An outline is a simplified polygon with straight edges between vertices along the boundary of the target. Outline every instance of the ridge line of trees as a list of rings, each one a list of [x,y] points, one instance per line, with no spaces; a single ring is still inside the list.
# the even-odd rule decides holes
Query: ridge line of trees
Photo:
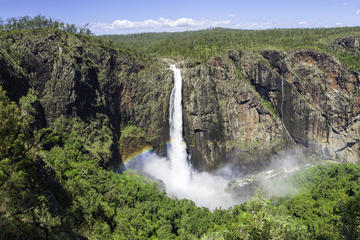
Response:
[[[53,18],[40,15],[37,15],[33,17],[28,16],[18,17],[11,17],[4,20],[0,17],[0,32],[7,31],[20,30],[31,29],[48,28],[52,28],[75,34],[81,34],[90,36],[94,35],[92,31],[88,28],[88,24],[81,26],[77,26],[74,24],[69,24]]]

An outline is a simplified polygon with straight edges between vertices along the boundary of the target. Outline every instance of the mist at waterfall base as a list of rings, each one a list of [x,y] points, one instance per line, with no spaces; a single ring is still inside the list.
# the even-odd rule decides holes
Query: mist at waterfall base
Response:
[[[205,172],[200,173],[192,169],[190,163],[182,133],[183,133],[182,98],[182,79],[180,69],[176,68],[174,64],[169,67],[174,73],[174,87],[171,93],[169,115],[170,134],[171,142],[168,146],[167,153],[167,158],[159,156],[153,152],[149,152],[138,157],[133,161],[126,165],[127,168],[135,168],[153,177],[162,181],[165,185],[166,193],[170,196],[174,196],[178,198],[186,198],[194,201],[197,206],[206,207],[213,209],[220,206],[225,208],[235,204],[231,194],[225,191],[228,185],[228,180],[221,176],[215,176]]]
[[[183,130],[182,101],[182,80],[180,70],[175,67],[175,65],[171,65],[171,69],[174,73],[174,87],[171,93],[169,115],[170,135],[171,141],[168,145],[167,153],[167,157],[162,157],[153,152],[148,152],[144,153],[133,160],[125,164],[125,168],[135,169],[151,178],[162,181],[167,195],[180,199],[185,198],[194,201],[197,206],[202,207],[206,207],[212,210],[218,207],[226,208],[245,201],[249,199],[249,194],[245,193],[241,184],[249,180],[254,181],[254,185],[262,188],[267,193],[271,195],[281,195],[295,192],[294,188],[288,183],[283,183],[277,178],[272,177],[273,171],[271,168],[283,169],[282,173],[291,172],[298,164],[297,154],[289,153],[285,153],[277,157],[270,166],[271,167],[250,176],[239,177],[241,173],[234,173],[231,163],[212,174],[205,172],[199,172],[191,168],[190,160],[186,150],[186,146],[182,136]]]
[[[151,176],[152,178],[161,180],[164,184],[167,195],[181,199],[185,198],[194,201],[197,206],[202,207],[206,207],[210,209],[214,209],[218,207],[227,208],[241,202],[234,200],[230,192],[225,191],[228,185],[229,179],[222,176],[218,176],[205,172],[198,172],[190,168],[189,165],[188,177],[179,175],[178,170],[171,165],[171,160],[165,157],[161,157],[152,152],[150,152],[140,157],[135,161],[134,161],[130,167],[137,169]]]

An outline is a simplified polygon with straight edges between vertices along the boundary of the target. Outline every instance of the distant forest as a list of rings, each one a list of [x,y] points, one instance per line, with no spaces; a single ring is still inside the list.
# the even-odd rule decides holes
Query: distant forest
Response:
[[[143,33],[124,35],[104,35],[99,37],[109,39],[115,42],[128,45],[141,54],[149,58],[169,57],[177,59],[182,59],[187,58],[195,61],[206,62],[211,58],[225,54],[230,50],[242,50],[251,51],[266,50],[289,51],[300,49],[313,49],[323,51],[335,56],[350,68],[355,71],[360,70],[360,58],[358,54],[354,54],[334,47],[334,40],[348,36],[360,37],[360,27],[344,27],[340,28],[317,28],[295,29],[248,30],[218,28],[194,31],[167,33]]]

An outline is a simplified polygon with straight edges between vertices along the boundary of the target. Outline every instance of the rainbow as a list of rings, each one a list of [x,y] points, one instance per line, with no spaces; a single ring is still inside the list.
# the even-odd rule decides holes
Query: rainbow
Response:
[[[140,157],[140,156],[150,152],[154,150],[152,146],[151,145],[147,145],[142,148],[128,155],[126,159],[122,159],[123,163],[128,163],[135,160],[136,158]],[[169,148],[171,144],[171,140],[169,140],[165,142],[168,149]]]
[[[122,159],[122,160],[124,164],[130,162],[134,160],[140,156],[142,155],[150,152],[153,151],[153,147],[151,145],[147,145],[140,149],[139,149],[128,155],[126,159]],[[168,148],[171,143],[171,142],[169,139],[166,143],[166,144]]]
[[[125,164],[125,163],[133,161],[135,159],[140,156],[144,154],[152,151],[153,149],[154,148],[150,145],[147,145],[142,148],[128,155],[126,159],[122,159],[123,163]]]

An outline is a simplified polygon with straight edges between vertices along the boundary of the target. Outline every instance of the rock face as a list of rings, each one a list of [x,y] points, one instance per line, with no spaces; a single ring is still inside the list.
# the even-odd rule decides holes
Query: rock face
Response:
[[[289,92],[292,97],[288,97],[287,112],[284,116],[285,123],[297,142],[327,158],[336,159],[340,159],[344,161],[355,161],[359,159],[360,123],[359,107],[360,107],[359,83],[358,74],[348,70],[332,57],[326,54],[312,51],[298,51],[290,54],[286,57],[286,63],[288,70],[285,74],[286,78],[290,85]],[[294,114],[290,114],[293,110],[297,110]]]
[[[360,50],[360,39],[359,37],[349,36],[347,37],[336,39],[333,45],[333,48],[336,49],[340,48],[351,52],[359,52]]]
[[[214,169],[229,161],[236,163],[243,170],[254,167],[253,164],[260,165],[280,149],[286,147],[287,141],[280,119],[276,116],[277,112],[270,112],[259,93],[252,87],[229,58],[216,58],[206,65],[198,65],[194,67],[183,68],[184,114],[185,137],[195,168],[207,170]]]
[[[128,49],[117,50],[108,45],[95,39],[66,33],[59,31],[42,29],[3,35],[0,39],[0,83],[7,92],[10,98],[16,101],[22,96],[26,94],[29,88],[34,88],[40,100],[43,114],[46,121],[42,127],[51,127],[56,120],[61,116],[68,119],[77,118],[82,122],[82,130],[78,131],[89,138],[89,150],[93,141],[107,150],[107,155],[100,158],[104,166],[120,161],[118,147],[121,136],[121,130],[130,124],[144,130],[146,139],[145,144],[150,144],[160,152],[165,152],[168,135],[167,127],[168,123],[168,101],[172,85],[172,76],[168,66],[157,63],[147,63]],[[107,142],[95,132],[103,129],[111,138]]]
[[[358,161],[360,156],[360,87],[358,73],[350,70],[333,57],[323,52],[312,50],[299,50],[286,52],[270,51],[249,51],[231,50],[226,54],[210,59],[206,64],[186,60],[176,63],[181,69],[183,78],[184,136],[194,167],[200,170],[213,170],[229,162],[240,171],[249,171],[267,164],[273,155],[284,149],[300,145],[308,154],[344,161]],[[11,99],[18,101],[30,88],[34,88],[39,100],[39,110],[44,120],[41,127],[50,127],[61,117],[65,125],[75,118],[80,134],[86,136],[89,150],[104,167],[115,165],[143,147],[151,146],[160,154],[166,154],[166,143],[169,138],[168,113],[170,95],[173,83],[172,74],[166,61],[144,59],[128,48],[116,49],[109,43],[90,38],[46,29],[4,34],[0,37],[0,83]],[[335,40],[332,47],[355,55],[359,52],[359,38],[348,37]]]
[[[360,101],[358,73],[350,71],[330,55],[312,50],[301,50],[289,52],[263,51],[230,51],[227,55],[213,59],[209,64],[194,66],[190,64],[184,65],[184,81],[185,131],[185,138],[189,144],[189,149],[196,167],[211,169],[215,168],[225,162],[231,161],[244,168],[250,163],[260,166],[279,150],[291,146],[301,146],[307,153],[330,159],[337,159],[343,161],[358,161],[360,156],[360,134],[359,111]]]

